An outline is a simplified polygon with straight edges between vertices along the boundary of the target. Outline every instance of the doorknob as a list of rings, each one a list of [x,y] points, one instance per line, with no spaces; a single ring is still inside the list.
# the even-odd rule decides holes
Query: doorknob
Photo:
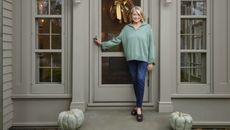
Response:
[[[79,0],[73,0],[74,4],[80,4],[81,1]]]
[[[165,0],[166,4],[171,4],[172,2],[172,0]]]
[[[96,35],[93,39],[94,43],[97,39],[97,36]]]

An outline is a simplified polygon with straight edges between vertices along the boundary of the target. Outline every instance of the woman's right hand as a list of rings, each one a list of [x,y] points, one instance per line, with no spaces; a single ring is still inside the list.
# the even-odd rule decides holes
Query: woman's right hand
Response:
[[[94,43],[98,45],[99,47],[102,43],[100,40],[96,39],[94,39]]]

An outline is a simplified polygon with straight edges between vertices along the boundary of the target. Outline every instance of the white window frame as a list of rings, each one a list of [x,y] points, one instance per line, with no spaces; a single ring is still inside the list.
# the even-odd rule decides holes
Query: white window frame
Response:
[[[64,23],[66,22],[66,20],[64,16],[67,15],[66,12],[66,7],[67,3],[66,0],[62,0],[62,10],[61,15],[38,15],[37,12],[37,0],[33,0],[32,3],[32,84],[31,93],[36,93],[49,94],[47,93],[58,94],[65,93],[65,82],[66,68],[67,66],[65,62],[66,60],[66,49],[67,39],[64,32],[65,32],[67,27]],[[39,18],[51,18],[49,19],[56,18],[61,18],[62,22],[62,28],[61,32],[62,38],[61,49],[59,50],[40,49],[36,49],[36,40],[37,36],[36,31],[36,19]],[[36,83],[36,53],[39,52],[61,52],[62,56],[60,57],[62,58],[61,63],[62,75],[61,77],[62,79],[60,84],[50,83],[42,83],[40,84]]]
[[[202,1],[200,0],[178,0],[178,2],[177,9],[178,7],[177,16],[178,16],[177,21],[177,44],[177,93],[188,94],[207,94],[211,93],[211,39],[210,41],[211,37],[210,35],[211,33],[211,26],[210,20],[211,12],[210,8],[211,6],[211,2],[210,0],[206,0],[207,2],[207,12],[205,16],[187,15],[181,15],[181,1]],[[206,19],[206,49],[200,50],[181,50],[181,44],[180,46],[181,40],[181,32],[180,34],[181,26],[181,18],[192,18],[190,19],[197,18]],[[206,77],[206,84],[196,84],[182,83],[181,80],[181,52],[205,52],[206,54]]]

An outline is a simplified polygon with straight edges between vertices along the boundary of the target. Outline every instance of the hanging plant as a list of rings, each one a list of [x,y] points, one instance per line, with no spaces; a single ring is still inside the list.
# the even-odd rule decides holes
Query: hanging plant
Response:
[[[118,20],[120,24],[121,23],[128,23],[129,21],[129,16],[131,9],[134,5],[133,1],[131,0],[114,0],[113,5],[110,6],[109,10],[110,16],[112,20]]]

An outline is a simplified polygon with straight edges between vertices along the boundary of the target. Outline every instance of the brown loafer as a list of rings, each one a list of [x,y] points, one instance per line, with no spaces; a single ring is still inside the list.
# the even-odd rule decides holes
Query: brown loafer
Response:
[[[131,111],[131,115],[136,116],[137,115],[137,111],[138,110],[134,109]]]
[[[143,120],[143,114],[138,114],[136,115],[136,119],[138,122],[142,122]]]

